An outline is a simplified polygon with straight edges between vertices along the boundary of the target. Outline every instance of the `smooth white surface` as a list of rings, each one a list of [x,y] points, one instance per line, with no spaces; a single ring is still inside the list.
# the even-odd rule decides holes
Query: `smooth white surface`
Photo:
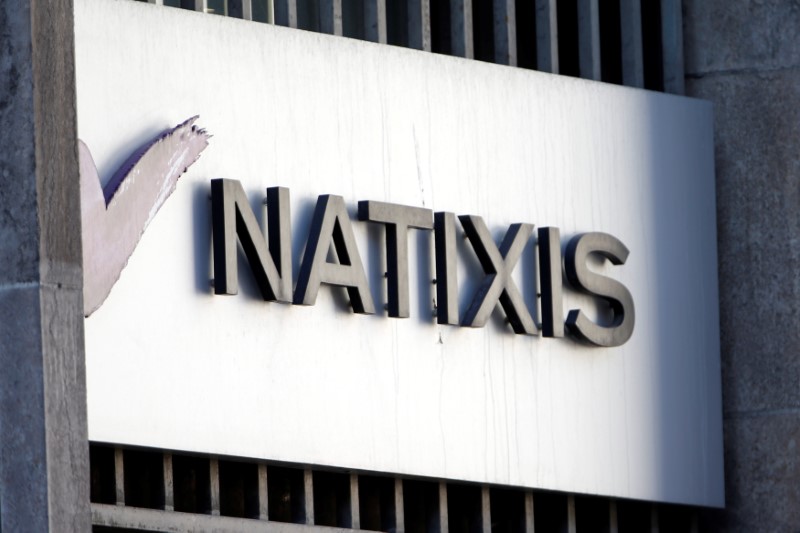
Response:
[[[75,3],[79,131],[106,179],[132,151],[156,133],[196,113],[214,138],[151,224],[105,305],[85,322],[90,439],[94,440],[378,471],[704,505],[724,504],[712,128],[711,106],[705,102],[126,1],[79,0]],[[629,287],[636,305],[636,328],[628,344],[615,349],[585,347],[571,340],[513,335],[498,310],[484,329],[437,326],[431,317],[432,271],[418,268],[432,263],[429,234],[410,233],[411,319],[352,315],[343,305],[342,291],[323,287],[313,308],[261,302],[243,262],[239,296],[214,296],[211,291],[209,179],[221,177],[241,180],[257,208],[268,185],[291,187],[295,278],[317,194],[342,194],[354,219],[357,200],[371,199],[483,216],[498,241],[512,222],[560,226],[563,241],[581,231],[603,231],[615,235],[632,250],[626,265],[597,267]],[[378,309],[385,303],[382,230],[356,221],[357,238]],[[471,250],[462,241],[459,268],[462,311],[482,274]],[[528,301],[532,300],[532,245],[515,272]],[[570,293],[563,309],[592,308],[592,300]]]

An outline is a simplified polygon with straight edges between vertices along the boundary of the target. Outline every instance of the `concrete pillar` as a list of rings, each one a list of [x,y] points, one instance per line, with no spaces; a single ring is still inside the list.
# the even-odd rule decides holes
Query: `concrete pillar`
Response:
[[[0,2],[0,217],[0,416],[0,530],[5,531],[90,531],[88,447],[83,343],[81,243],[74,70],[73,6],[71,0]]]
[[[800,6],[795,2],[768,0],[759,3],[745,0],[684,0],[684,27],[687,94],[713,101],[715,108],[715,126],[719,260],[726,492],[726,511],[703,514],[701,530],[752,531],[794,531],[800,523],[800,315],[800,31]]]

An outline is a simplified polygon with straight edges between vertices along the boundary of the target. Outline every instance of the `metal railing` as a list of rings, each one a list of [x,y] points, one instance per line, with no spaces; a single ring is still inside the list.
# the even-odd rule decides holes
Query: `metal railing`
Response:
[[[401,533],[405,531],[505,533],[526,533],[554,531],[577,533],[583,531],[696,533],[699,529],[697,510],[691,507],[545,491],[374,473],[316,469],[304,466],[243,459],[92,444],[90,449],[92,513],[93,526],[146,531],[260,531],[272,533],[307,533],[319,527]]]
[[[678,94],[684,93],[684,72],[681,4],[679,0],[147,0],[152,3],[343,36],[479,60]]]

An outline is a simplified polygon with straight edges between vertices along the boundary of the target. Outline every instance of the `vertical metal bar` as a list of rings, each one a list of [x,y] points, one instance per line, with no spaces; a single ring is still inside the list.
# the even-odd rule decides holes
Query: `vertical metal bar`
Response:
[[[148,3],[158,5],[163,5],[163,0],[147,0]]]
[[[396,478],[395,481],[394,495],[395,513],[395,533],[405,533],[404,510],[403,481],[399,478]]]
[[[320,32],[340,36],[343,34],[342,11],[342,0],[320,0],[319,8],[320,10]]]
[[[432,50],[431,45],[430,2],[430,0],[406,0],[408,11],[408,47],[430,52]]]
[[[386,0],[364,0],[364,35],[366,40],[383,44],[387,44],[387,27]]]
[[[123,450],[119,448],[115,448],[114,452],[115,468],[115,483],[116,505],[121,506],[125,506],[125,486],[124,482],[125,478],[124,467],[124,454]]]
[[[578,0],[578,22],[579,44],[579,60],[580,76],[585,79],[600,80],[601,76],[600,32],[598,0]]]
[[[163,455],[163,469],[164,491],[164,511],[174,511],[174,479],[172,454],[164,452]]]
[[[448,533],[449,529],[448,497],[447,494],[447,484],[444,482],[439,482],[439,533]]]
[[[220,516],[220,491],[219,468],[219,464],[217,458],[211,458],[209,462],[209,473],[210,499],[211,515],[216,516]]]
[[[537,69],[544,72],[559,73],[557,18],[556,0],[536,0],[536,19]]]
[[[659,533],[659,525],[658,506],[654,502],[651,506],[651,510],[650,517],[651,527],[650,529],[651,533]]]
[[[665,92],[676,94],[685,94],[684,78],[683,38],[681,0],[661,0],[661,22],[662,44],[663,79]]]
[[[266,464],[260,463],[262,464],[258,464],[258,491],[259,513],[258,520],[269,520],[268,499],[268,473]]]
[[[350,505],[351,523],[350,527],[353,529],[360,529],[360,513],[359,490],[359,480],[357,474],[350,474]]]
[[[567,529],[568,533],[576,533],[577,531],[576,523],[575,504],[575,500],[573,495],[568,495],[567,500]]]
[[[298,28],[297,5],[297,0],[274,0],[274,20],[276,24],[293,28]]]
[[[516,21],[515,8],[515,0],[494,0],[493,4],[494,18],[494,35],[495,63],[513,66],[517,65]]]
[[[526,491],[525,494],[524,505],[525,503],[525,533],[535,533],[534,518],[534,504],[533,493],[530,491]]]
[[[472,59],[474,58],[473,19],[472,0],[450,0],[451,42],[451,55]]]
[[[194,0],[194,10],[200,12],[207,12],[207,0]]]
[[[618,533],[618,528],[617,507],[616,500],[612,499],[609,502],[609,533]]]
[[[242,16],[243,20],[253,20],[252,0],[241,0]]]
[[[644,87],[644,81],[642,31],[641,8],[641,0],[620,0],[620,21],[622,56],[622,70],[623,84],[632,87]]]
[[[492,533],[491,501],[490,488],[488,487],[482,487],[481,492],[481,506],[482,528],[483,533]]]
[[[309,469],[304,469],[304,499],[305,521],[305,525],[314,525],[315,521],[314,510],[314,501],[313,478],[313,471]]]
[[[275,5],[274,0],[267,0],[267,24],[275,24]]]

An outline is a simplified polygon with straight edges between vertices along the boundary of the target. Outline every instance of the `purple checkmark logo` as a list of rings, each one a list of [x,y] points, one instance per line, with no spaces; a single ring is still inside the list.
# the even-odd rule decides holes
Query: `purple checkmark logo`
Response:
[[[178,179],[199,157],[208,144],[209,135],[202,129],[195,126],[196,115],[173,128],[165,131],[131,155],[103,188],[101,184],[97,169],[88,147],[79,140],[84,282],[84,313],[87,317],[104,302],[128,261],[145,230],[163,204],[176,188]]]

